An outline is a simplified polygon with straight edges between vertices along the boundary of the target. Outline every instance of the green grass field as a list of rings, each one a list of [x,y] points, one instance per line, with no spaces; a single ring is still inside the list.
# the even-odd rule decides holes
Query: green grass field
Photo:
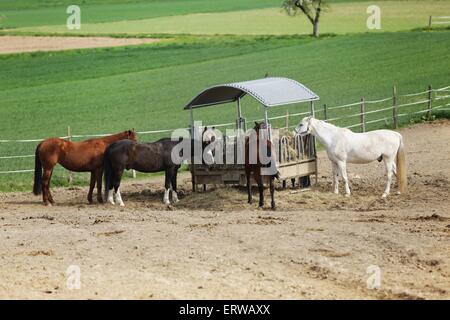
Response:
[[[115,6],[110,11],[103,12],[95,6],[82,12],[82,29],[70,31],[65,26],[65,16],[61,14],[55,15],[59,20],[53,20],[46,23],[37,19],[29,19],[25,17],[14,25],[27,26],[26,21],[33,21],[34,25],[17,29],[16,32],[53,33],[94,34],[231,34],[265,35],[306,34],[311,33],[311,26],[304,16],[289,17],[280,7],[281,1],[259,1],[255,9],[249,10],[250,3],[246,1],[240,2],[215,2],[209,1],[207,6],[203,1],[194,2],[187,8],[179,7],[175,10],[168,13],[168,8],[164,7],[157,10],[146,10],[146,6],[154,6],[154,3],[144,4],[134,4],[130,6],[133,10],[120,9]],[[381,7],[382,29],[376,32],[408,30],[427,26],[429,16],[450,12],[450,1],[406,1],[402,2],[394,1],[383,1],[376,3]],[[322,19],[321,32],[341,34],[356,32],[367,32],[366,21],[368,15],[366,11],[368,4],[364,2],[355,2],[349,3],[332,3],[326,11]],[[119,16],[113,16],[116,9]],[[125,18],[121,12],[126,12]],[[46,15],[45,19],[49,17],[54,15]],[[163,5],[170,6],[170,2]],[[8,24],[7,18],[4,24]]]
[[[136,19],[130,12],[142,13],[143,20],[102,24],[108,27],[103,30],[94,24],[90,25],[93,33],[131,32],[140,23],[159,29],[145,30],[149,33],[185,33],[179,25],[194,33],[234,33],[238,35],[207,36],[179,35],[159,43],[130,47],[76,50],[61,52],[0,55],[0,139],[30,139],[66,135],[68,125],[74,134],[110,133],[132,128],[141,131],[185,127],[188,123],[188,113],[182,110],[183,106],[202,89],[215,84],[259,78],[268,73],[273,76],[286,76],[304,83],[321,97],[318,109],[324,102],[330,106],[357,101],[362,97],[373,99],[388,97],[391,93],[393,83],[397,85],[400,94],[423,91],[429,83],[436,87],[450,86],[450,30],[428,31],[364,32],[316,38],[288,34],[301,32],[285,27],[294,22],[301,25],[303,19],[282,16],[274,5],[280,1],[262,1],[255,4],[251,1],[209,1],[200,0],[163,2],[167,5],[179,4],[177,13],[167,8],[150,13],[160,17],[151,19],[135,8],[139,6],[163,5],[162,1],[119,3],[113,0],[103,1],[86,1],[86,6],[104,6],[114,11],[118,5],[130,9],[122,15]],[[383,28],[392,22],[392,31],[416,27],[426,13],[418,1],[383,2],[379,5],[397,5],[386,12],[386,21],[382,23]],[[341,3],[341,13],[326,12],[330,20],[323,20],[321,30],[335,33],[358,32],[359,24],[365,25],[365,20],[355,20],[349,9],[366,7],[361,3]],[[43,8],[28,0],[8,1],[0,3],[0,12],[53,10],[67,4],[66,0],[42,1]],[[198,110],[194,115],[208,124],[234,122],[235,106],[226,105]],[[0,175],[0,191],[29,190],[32,182],[32,173]],[[33,154],[36,143],[0,143],[0,156]],[[0,159],[0,171],[33,168],[33,158],[19,159]],[[248,120],[261,118],[263,109],[248,97],[243,102],[243,111]],[[252,14],[251,23],[231,24],[217,22],[218,17],[239,16],[245,11],[247,17]],[[413,4],[411,23],[397,18],[403,3]],[[216,12],[204,14],[203,26],[182,24],[195,12]],[[54,176],[54,185],[67,185],[67,173],[59,167]],[[354,107],[330,113],[329,118],[358,112]],[[445,12],[449,2],[433,1],[430,7]],[[286,106],[271,110],[272,116],[285,114]],[[146,141],[158,139],[162,135],[144,135],[139,138]],[[74,184],[86,184],[86,175],[78,175]],[[242,35],[249,33],[271,33],[284,35],[272,36]],[[170,24],[153,24],[152,20],[167,21],[175,22],[172,30]],[[288,108],[291,113],[308,107],[295,105]],[[368,106],[368,110],[389,106],[389,101],[382,105]],[[37,18],[34,25],[51,25],[48,20],[39,22]],[[118,19],[107,15],[98,16],[107,21]],[[384,125],[379,123],[369,126],[369,130]],[[284,26],[273,22],[288,20]],[[301,119],[291,118],[291,125]],[[350,120],[338,122],[346,126]],[[270,29],[271,23],[279,29]],[[413,109],[425,108],[422,104]],[[18,21],[15,26],[25,26]],[[256,29],[265,31],[249,32]],[[169,11],[177,16],[169,16]]]
[[[256,1],[248,0],[168,0],[134,1],[102,0],[92,1],[68,1],[64,0],[58,1],[34,1],[27,0],[23,1],[8,1],[0,3],[0,14],[4,17],[0,21],[0,28],[10,28],[25,27],[47,25],[59,25],[64,24],[67,18],[66,9],[68,5],[74,4],[78,4],[81,9],[83,23],[95,23],[117,21],[145,19],[158,17],[182,15],[194,13],[222,12],[260,8],[274,7],[279,6],[280,1],[274,0],[260,0]]]

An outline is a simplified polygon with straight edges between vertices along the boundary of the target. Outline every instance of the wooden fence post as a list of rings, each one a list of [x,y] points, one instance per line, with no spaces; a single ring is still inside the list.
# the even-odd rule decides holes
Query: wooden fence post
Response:
[[[429,121],[432,120],[432,87],[430,84],[428,87],[428,107],[427,118]]]
[[[393,85],[393,99],[392,103],[393,113],[393,128],[396,129],[398,128],[398,123],[397,118],[398,120],[397,111],[397,92],[396,85]]]
[[[290,111],[286,110],[285,123],[285,127],[287,131],[289,127],[289,112]]]
[[[429,28],[431,28],[432,24],[432,16],[429,16]]]
[[[324,119],[326,122],[328,118],[327,113],[327,105],[325,104],[323,105],[324,115]]]
[[[361,132],[365,132],[366,131],[365,120],[365,101],[364,96],[362,99],[361,97],[360,112],[361,130]]]
[[[72,141],[71,127],[69,125],[67,128],[67,133],[68,141]],[[73,172],[71,171],[69,171],[69,175],[68,180],[69,184],[72,184],[73,180]]]

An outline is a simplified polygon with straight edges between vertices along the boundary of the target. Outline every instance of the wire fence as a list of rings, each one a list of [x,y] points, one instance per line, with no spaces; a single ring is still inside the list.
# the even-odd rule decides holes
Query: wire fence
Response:
[[[362,132],[367,132],[370,125],[379,124],[371,129],[380,127],[379,123],[384,121],[384,126],[390,126],[396,130],[401,119],[408,116],[413,117],[418,115],[425,114],[426,119],[432,120],[433,111],[440,110],[450,111],[450,86],[434,89],[430,86],[425,91],[400,95],[397,94],[396,88],[394,85],[392,96],[376,100],[366,100],[362,98],[357,102],[335,106],[329,106],[325,104],[321,107],[313,105],[311,111],[281,115],[267,118],[271,121],[284,121],[284,124],[280,127],[288,130],[297,126],[298,122],[293,125],[289,125],[290,119],[309,115],[313,113],[315,117],[335,124],[339,122],[340,126]],[[111,133],[98,134],[76,135],[71,134],[71,130],[68,126],[68,134],[59,138],[70,140],[82,138],[90,138],[107,136]],[[35,143],[43,141],[45,139],[32,139],[10,140],[0,139],[0,144],[17,143]],[[140,135],[154,135],[164,133],[169,133],[179,128],[166,129],[143,131],[136,132]],[[27,154],[23,155],[0,155],[0,161],[4,160],[32,158],[35,154]],[[0,171],[0,174],[10,174],[35,172],[31,169],[12,168],[9,170]],[[234,126],[234,122],[208,125],[216,128]],[[351,114],[344,113],[345,109],[349,112],[356,112]],[[265,119],[254,119],[253,121],[261,121]],[[401,103],[400,101],[410,99]]]

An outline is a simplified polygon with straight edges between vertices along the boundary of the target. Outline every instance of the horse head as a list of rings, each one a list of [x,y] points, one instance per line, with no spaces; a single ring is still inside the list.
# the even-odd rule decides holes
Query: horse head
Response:
[[[209,129],[206,125],[202,133],[202,150],[205,150],[206,147],[213,143],[217,140],[217,135],[215,131],[215,127],[210,127]],[[204,156],[204,161],[208,164],[212,164],[215,162],[214,159],[214,148],[208,148],[208,150],[204,153],[203,158]]]
[[[302,135],[305,134],[309,134],[311,131],[311,121],[313,118],[312,116],[308,116],[308,117],[303,118],[301,122],[294,128],[294,134],[298,134]]]
[[[217,140],[217,135],[215,132],[215,127],[208,128],[206,125],[205,127],[202,134],[202,141],[203,147],[205,147],[210,144]]]
[[[129,130],[125,132],[126,136],[126,138],[133,141],[137,141],[137,133],[136,133],[134,128],[131,130]]]
[[[253,129],[254,129],[258,134],[261,129],[267,129],[267,127],[265,123],[266,122],[260,122],[254,121],[255,125]]]

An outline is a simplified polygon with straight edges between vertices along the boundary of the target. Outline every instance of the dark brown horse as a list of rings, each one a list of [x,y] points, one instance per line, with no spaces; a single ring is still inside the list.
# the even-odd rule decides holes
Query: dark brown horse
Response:
[[[55,203],[50,192],[50,182],[54,166],[59,163],[68,170],[78,172],[91,172],[90,187],[88,197],[89,204],[93,202],[92,195],[96,182],[97,184],[97,198],[99,203],[103,202],[101,190],[102,186],[103,160],[103,155],[106,148],[112,143],[124,139],[128,139],[136,141],[136,133],[132,130],[128,130],[114,135],[77,142],[73,142],[58,138],[50,138],[45,140],[38,145],[35,152],[35,168],[33,194],[38,195],[42,192],[44,205],[50,205]]]
[[[271,206],[272,210],[276,209],[274,197],[274,179],[279,178],[279,174],[276,168],[275,152],[270,140],[261,134],[261,129],[263,129],[264,123],[255,122],[254,131],[246,138],[245,145],[245,168],[248,197],[248,203],[252,203],[251,184],[251,176],[253,173],[253,179],[258,183],[259,197],[259,207],[264,206],[264,185],[262,169],[269,169],[268,167],[274,168],[275,172],[272,174],[268,173],[271,198]],[[266,164],[262,163],[260,151],[266,153],[267,159],[271,160]]]
[[[119,141],[112,144],[105,150],[104,158],[105,197],[109,203],[124,206],[120,190],[120,184],[124,170],[134,169],[134,170],[147,173],[165,171],[165,192],[163,200],[165,204],[170,205],[169,194],[171,191],[173,202],[178,202],[177,191],[177,174],[181,164],[175,161],[172,157],[172,151],[181,141],[174,141],[169,138],[163,138],[155,142],[149,143],[137,143],[132,141],[126,140]]]

